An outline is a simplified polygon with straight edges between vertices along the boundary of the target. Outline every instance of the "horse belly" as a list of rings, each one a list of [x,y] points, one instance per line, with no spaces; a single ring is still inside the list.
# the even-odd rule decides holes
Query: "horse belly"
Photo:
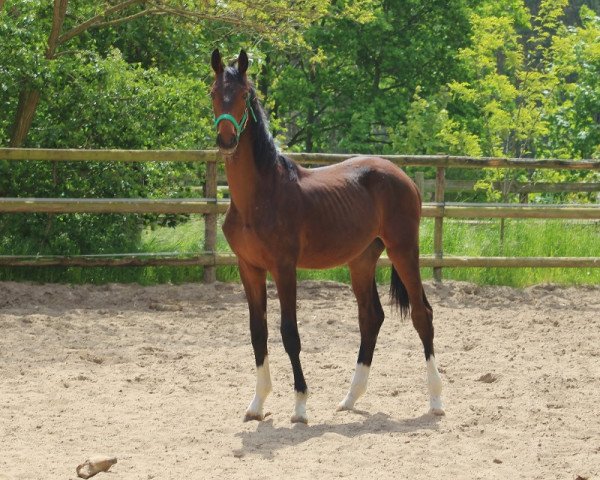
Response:
[[[319,250],[321,251],[307,252],[303,253],[298,262],[298,268],[315,269],[324,269],[331,268],[347,264],[352,260],[365,251],[368,246],[372,243],[373,239],[370,239],[368,242],[364,243],[358,248],[346,248],[327,251]]]
[[[375,221],[366,221],[361,226],[339,225],[334,222],[318,230],[309,230],[304,232],[298,264],[299,268],[313,268],[317,269],[330,268],[348,263],[362,253],[373,241],[377,237],[378,229]]]
[[[329,268],[347,263],[362,253],[379,234],[379,212],[378,203],[364,186],[352,176],[339,172],[335,177],[337,185],[305,190],[306,200],[300,237],[300,253],[298,265],[303,268]]]

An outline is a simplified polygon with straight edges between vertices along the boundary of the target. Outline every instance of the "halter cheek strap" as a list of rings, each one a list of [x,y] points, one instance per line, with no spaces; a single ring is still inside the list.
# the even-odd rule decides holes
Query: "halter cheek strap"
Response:
[[[246,107],[243,114],[242,118],[239,123],[232,114],[225,113],[220,115],[219,117],[215,118],[214,124],[214,128],[217,128],[220,122],[226,120],[230,121],[234,125],[236,132],[236,137],[238,141],[241,135],[244,131],[246,127],[248,119],[248,112],[249,110],[255,122],[257,121],[256,115],[251,105],[251,99],[249,96],[246,100]]]

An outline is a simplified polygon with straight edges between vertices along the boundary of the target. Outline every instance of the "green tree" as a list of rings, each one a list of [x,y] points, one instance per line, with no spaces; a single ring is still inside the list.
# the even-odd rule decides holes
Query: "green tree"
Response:
[[[212,111],[207,93],[211,79],[207,58],[215,43],[265,41],[285,46],[286,42],[298,44],[304,25],[321,13],[324,3],[310,0],[299,5],[289,1],[254,2],[251,10],[245,2],[214,2],[140,1],[136,0],[104,2],[56,0],[53,5],[29,0],[10,0],[0,7],[0,145],[46,147],[155,149],[168,148],[203,149],[213,144]],[[179,164],[117,164],[24,162],[0,164],[0,194],[4,196],[59,197],[162,197],[190,195],[185,186],[199,181],[197,167]],[[66,254],[125,251],[135,249],[143,223],[148,217],[113,215],[45,215],[3,215],[0,219],[0,248],[11,253],[43,253]],[[162,219],[170,223],[179,219],[168,216]]]
[[[298,53],[286,54],[283,60],[276,53],[269,56],[266,72],[271,81],[267,98],[270,106],[276,116],[281,140],[288,148],[312,151],[386,152],[390,150],[389,126],[397,124],[406,114],[411,97],[419,84],[426,95],[435,92],[456,74],[456,50],[468,42],[468,13],[466,2],[459,0],[422,2],[418,1],[370,0],[359,1],[339,0],[332,3],[327,15],[307,31],[305,37],[309,49]]]
[[[584,5],[580,12],[580,25],[560,28],[559,34],[554,37],[551,45],[552,61],[550,68],[558,80],[556,88],[552,92],[548,114],[549,130],[548,141],[543,150],[548,155],[573,158],[600,158],[600,80],[600,16]]]
[[[598,131],[598,64],[598,18],[586,7],[582,7],[582,25],[567,27],[563,21],[563,13],[567,5],[567,0],[542,0],[537,6],[536,12],[533,16],[522,3],[509,0],[502,2],[485,2],[472,12],[470,45],[460,50],[458,55],[463,71],[462,78],[453,79],[448,85],[452,100],[447,103],[444,95],[436,94],[422,98],[417,92],[405,125],[399,125],[395,130],[395,141],[398,148],[419,148],[430,153],[444,152],[458,154],[481,154],[488,156],[580,158],[597,155],[599,142]],[[508,200],[504,193],[491,187],[502,180],[506,187],[511,180],[532,181],[567,180],[577,178],[581,173],[554,173],[510,170],[488,172],[482,185],[487,188],[491,198]],[[537,200],[546,201],[540,195]]]
[[[7,112],[13,111],[14,117],[10,123],[9,146],[16,147],[23,145],[29,132],[41,97],[50,63],[73,50],[90,49],[89,32],[97,29],[112,28],[150,16],[173,16],[189,22],[198,22],[211,25],[211,30],[225,34],[243,35],[247,38],[266,40],[279,44],[302,42],[301,30],[322,13],[327,4],[316,0],[308,0],[300,4],[286,0],[254,0],[251,7],[246,1],[217,2],[164,0],[147,1],[143,0],[128,0],[116,2],[107,2],[101,5],[91,1],[69,3],[69,0],[55,0],[52,10],[44,4],[30,0],[10,0],[0,11],[0,23],[2,27],[0,41],[3,45],[0,58],[0,65],[17,52],[15,62],[6,63],[16,68],[3,70],[3,79],[19,84],[18,104]],[[30,68],[24,69],[19,66],[24,64]]]
[[[458,121],[451,119],[448,109],[448,105],[451,99],[448,90],[443,88],[437,93],[425,98],[421,97],[421,89],[418,85],[406,116],[406,120],[399,123],[390,133],[393,143],[394,151],[401,154],[443,154],[458,155],[481,156],[481,150],[478,137],[468,131]]]

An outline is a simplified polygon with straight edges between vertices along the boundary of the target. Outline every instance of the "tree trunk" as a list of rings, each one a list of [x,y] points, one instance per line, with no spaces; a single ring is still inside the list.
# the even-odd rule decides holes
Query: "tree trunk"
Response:
[[[315,118],[313,109],[309,108],[307,115],[307,126],[306,130],[305,151],[309,153],[313,152],[314,147],[313,134],[313,126]]]
[[[314,132],[317,127],[315,124],[316,118],[316,111],[318,107],[318,92],[315,88],[311,94],[312,103],[309,107],[307,113],[306,141],[305,142],[305,151],[309,153],[314,151]],[[309,77],[311,84],[319,88],[320,84],[317,81],[316,72],[314,66],[310,66],[309,73]]]
[[[16,148],[21,147],[24,143],[30,130],[41,95],[40,90],[25,87],[21,92],[9,143],[9,147]],[[49,37],[45,56],[47,60],[53,60],[58,44],[59,35],[63,25],[67,10],[68,0],[54,0],[54,4],[52,28]],[[3,6],[4,0],[0,0],[0,8]]]
[[[9,144],[10,148],[17,148],[22,146],[27,136],[31,126],[40,97],[40,93],[38,90],[24,89],[21,93]]]

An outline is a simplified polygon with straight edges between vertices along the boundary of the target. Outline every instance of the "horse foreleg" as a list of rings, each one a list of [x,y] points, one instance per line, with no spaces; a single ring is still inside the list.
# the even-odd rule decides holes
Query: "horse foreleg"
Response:
[[[294,413],[291,418],[291,423],[308,423],[308,419],[306,411],[306,403],[308,395],[308,391],[300,361],[301,343],[297,325],[296,306],[296,274],[295,267],[279,268],[276,272],[272,272],[277,287],[281,309],[281,333],[284,347],[290,359],[294,377],[295,403],[295,408]]]
[[[349,390],[345,398],[338,406],[338,411],[352,409],[357,399],[366,392],[368,378],[379,331],[385,316],[381,305],[374,278],[376,263],[384,247],[381,241],[377,239],[356,259],[349,264],[352,286],[358,305],[358,311],[361,340],[356,367]]]
[[[264,403],[272,388],[269,366],[267,345],[268,333],[266,314],[266,271],[251,266],[240,260],[239,265],[241,278],[244,286],[249,308],[251,340],[254,352],[257,371],[257,377],[255,395],[247,409],[244,421],[256,420],[261,421],[265,416],[263,412]]]

